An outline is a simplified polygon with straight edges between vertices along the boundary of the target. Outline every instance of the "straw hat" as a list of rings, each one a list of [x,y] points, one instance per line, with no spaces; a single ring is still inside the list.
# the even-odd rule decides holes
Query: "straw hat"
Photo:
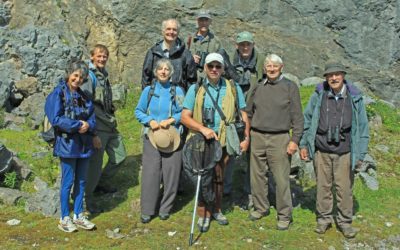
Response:
[[[150,129],[149,128],[148,137],[151,143],[154,147],[160,151],[165,153],[169,153],[173,152],[179,147],[180,143],[180,136],[177,132],[176,128],[173,126],[169,126],[169,129],[161,128],[154,131]]]

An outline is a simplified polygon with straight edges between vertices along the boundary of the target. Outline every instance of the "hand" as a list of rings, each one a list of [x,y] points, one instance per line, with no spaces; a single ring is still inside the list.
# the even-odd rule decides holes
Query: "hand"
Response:
[[[242,152],[246,152],[248,150],[249,146],[250,143],[248,139],[243,140],[240,144],[241,153]]]
[[[167,128],[173,123],[174,123],[175,120],[172,118],[169,119],[161,121],[159,125],[163,128]]]
[[[82,124],[78,131],[80,133],[82,133],[80,134],[86,133],[89,128],[89,126],[88,122],[81,120],[80,121]]]
[[[159,129],[160,127],[160,126],[155,120],[151,120],[149,123],[150,128],[154,131],[155,130]]]
[[[195,54],[196,55],[193,55],[194,62],[197,64],[199,64],[201,56],[200,58],[200,56]]]
[[[304,160],[308,161],[309,159],[308,154],[308,150],[305,148],[301,148],[300,151],[300,157],[303,161]]]
[[[95,149],[100,149],[102,147],[102,143],[100,137],[98,136],[94,136],[93,139],[93,145]]]
[[[291,141],[290,141],[287,147],[287,153],[288,155],[292,155],[297,151],[298,147],[298,146],[295,142]]]
[[[210,139],[215,138],[215,140],[218,140],[218,136],[216,134],[212,129],[205,127],[204,127],[199,131],[207,138],[205,139]]]

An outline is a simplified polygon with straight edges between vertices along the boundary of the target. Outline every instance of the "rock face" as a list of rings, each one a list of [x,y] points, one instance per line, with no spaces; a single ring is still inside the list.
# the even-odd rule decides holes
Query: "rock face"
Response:
[[[147,1],[121,1],[91,0],[80,2],[68,0],[60,1],[48,1],[38,4],[34,1],[24,0],[2,0],[0,6],[0,105],[10,112],[22,105],[27,98],[41,92],[48,92],[63,75],[68,61],[79,58],[89,58],[89,48],[97,43],[106,44],[110,50],[110,58],[108,64],[112,82],[129,86],[140,83],[141,69],[146,50],[157,41],[161,39],[160,29],[162,20],[169,18],[178,18],[182,25],[180,35],[186,42],[187,35],[193,33],[196,27],[195,14],[201,8],[210,9],[213,16],[212,30],[220,39],[228,52],[234,50],[235,35],[240,31],[247,30],[254,33],[257,47],[261,53],[265,54],[273,52],[282,56],[285,64],[285,72],[300,80],[312,77],[321,77],[325,62],[329,60],[339,60],[348,67],[348,78],[362,83],[379,97],[400,107],[400,35],[400,2],[389,0],[346,0],[340,1],[320,0],[262,0],[242,1],[238,0],[222,1],[207,0],[201,1],[184,0],[168,1],[153,0]],[[40,116],[32,109],[28,115],[34,121]]]

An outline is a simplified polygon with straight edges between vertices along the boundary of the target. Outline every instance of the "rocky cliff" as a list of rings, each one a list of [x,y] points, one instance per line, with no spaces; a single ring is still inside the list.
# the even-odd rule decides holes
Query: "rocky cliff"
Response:
[[[60,0],[37,1],[33,0],[0,0],[0,105],[14,116],[30,116],[36,125],[41,122],[43,103],[46,94],[61,76],[68,61],[74,58],[88,58],[90,47],[97,43],[103,43],[109,46],[111,52],[108,67],[111,73],[112,81],[131,86],[140,82],[143,59],[146,51],[152,44],[161,39],[161,20],[172,17],[179,19],[182,25],[180,36],[184,39],[196,29],[195,14],[200,9],[210,9],[214,17],[212,29],[222,41],[225,48],[229,51],[233,50],[235,33],[246,30],[254,33],[257,47],[264,54],[272,52],[282,56],[285,64],[285,71],[301,79],[321,75],[325,61],[332,59],[338,59],[349,68],[348,78],[361,83],[367,90],[371,90],[376,96],[400,107],[400,48],[400,0],[250,0],[246,1],[234,0],[211,1],[185,0],[151,0],[147,1],[97,0],[80,1]]]

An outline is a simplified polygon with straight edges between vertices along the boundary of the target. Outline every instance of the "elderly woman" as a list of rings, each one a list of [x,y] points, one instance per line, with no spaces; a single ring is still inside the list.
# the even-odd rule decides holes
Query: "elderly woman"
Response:
[[[181,167],[181,150],[179,130],[184,93],[181,88],[171,83],[170,79],[173,74],[174,69],[169,59],[161,59],[155,64],[154,73],[155,79],[151,85],[144,88],[135,111],[136,118],[144,125],[142,168],[141,195],[141,223],[148,223],[156,213],[156,209],[159,205],[159,216],[161,220],[168,220],[177,192]],[[163,192],[161,202],[158,204],[161,180],[163,184]]]
[[[83,201],[85,186],[86,173],[90,157],[93,152],[92,146],[93,132],[95,128],[95,123],[94,110],[91,101],[87,99],[81,90],[80,87],[88,75],[88,66],[82,61],[77,61],[70,64],[66,71],[66,75],[49,95],[46,100],[45,107],[45,112],[55,132],[55,142],[53,155],[60,157],[61,167],[61,186],[60,190],[61,216],[58,227],[61,230],[65,232],[73,232],[77,230],[77,226],[87,230],[93,229],[96,226],[83,215]],[[69,216],[69,201],[72,185],[74,186],[72,197],[74,202],[74,209],[73,221]]]

